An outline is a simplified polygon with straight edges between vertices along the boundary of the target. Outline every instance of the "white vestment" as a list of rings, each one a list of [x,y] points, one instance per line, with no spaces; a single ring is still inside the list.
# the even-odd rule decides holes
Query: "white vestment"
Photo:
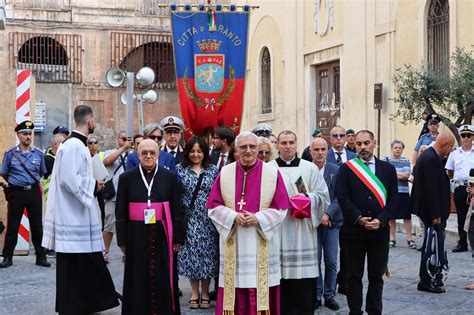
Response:
[[[101,222],[97,210],[94,194],[96,182],[93,177],[92,170],[91,154],[82,141],[77,138],[72,137],[59,146],[51,177],[43,235],[42,246],[63,253],[84,253],[101,252],[104,247],[101,229]]]
[[[317,228],[321,221],[322,216],[327,209],[330,203],[330,198],[327,186],[322,175],[314,164],[305,160],[301,159],[298,167],[278,167],[285,182],[286,189],[290,197],[299,194],[294,184],[301,175],[308,191],[307,193],[311,200],[311,218],[297,219],[291,216],[289,210],[282,225],[281,248],[282,279],[295,279],[314,278],[319,276],[318,268],[317,245]],[[278,168],[277,162],[273,160],[268,163]]]
[[[232,234],[236,232],[236,263],[234,283],[234,287],[239,288],[257,288],[257,278],[258,242],[257,233],[270,243],[268,245],[269,252],[268,267],[268,287],[276,286],[280,284],[281,273],[280,268],[280,226],[286,214],[286,209],[282,210],[263,207],[263,204],[270,204],[273,198],[273,190],[272,195],[264,196],[268,190],[264,186],[276,185],[277,171],[274,167],[263,165],[264,172],[261,179],[252,178],[249,172],[247,180],[261,180],[262,196],[255,196],[260,199],[260,210],[255,214],[260,225],[255,226],[243,227],[234,223],[237,212],[229,207],[222,205],[208,210],[208,215],[212,220],[219,234],[220,250],[219,287],[224,287],[225,275],[226,270],[224,266],[225,258],[225,243]],[[221,172],[220,180],[225,182],[223,186],[228,187],[228,189],[221,189],[221,194],[224,200],[228,199],[231,204],[234,199],[235,195],[235,185],[242,185],[242,182],[236,183],[235,176],[235,171],[227,176],[229,168],[236,168],[236,162],[224,167]],[[268,174],[269,169],[272,174]]]

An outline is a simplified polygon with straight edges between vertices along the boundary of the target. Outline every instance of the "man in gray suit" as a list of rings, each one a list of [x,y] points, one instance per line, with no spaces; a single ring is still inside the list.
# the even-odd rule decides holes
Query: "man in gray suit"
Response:
[[[335,183],[338,170],[338,165],[326,162],[328,151],[328,143],[322,138],[314,138],[309,149],[314,163],[323,174],[326,183],[330,194],[331,203],[328,209],[323,215],[321,223],[318,227],[318,258],[319,272],[320,276],[317,280],[317,300],[315,305],[315,309],[322,305],[321,300],[323,296],[325,301],[324,305],[332,310],[338,310],[339,306],[334,298],[335,296],[337,268],[337,259],[339,239],[339,232],[343,222],[343,216],[335,195]],[[321,271],[321,261],[324,253],[324,262],[325,268],[324,277]]]

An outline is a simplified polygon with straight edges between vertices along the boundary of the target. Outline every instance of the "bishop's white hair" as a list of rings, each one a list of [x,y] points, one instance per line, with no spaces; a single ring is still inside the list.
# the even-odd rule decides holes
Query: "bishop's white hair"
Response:
[[[258,142],[258,137],[253,133],[249,131],[244,131],[240,133],[239,134],[235,140],[235,145],[237,146],[239,141],[241,138],[245,138],[252,137],[255,141],[256,145]]]

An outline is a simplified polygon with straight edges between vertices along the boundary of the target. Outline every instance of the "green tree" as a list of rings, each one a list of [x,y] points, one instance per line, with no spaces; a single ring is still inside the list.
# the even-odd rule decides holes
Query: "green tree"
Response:
[[[409,65],[405,65],[403,70],[398,68],[393,78],[395,93],[394,101],[396,105],[396,111],[393,118],[400,118],[402,123],[406,124],[410,122],[419,122],[423,112],[434,113],[438,114],[442,121],[456,136],[459,142],[459,137],[456,128],[466,123],[470,123],[473,110],[474,110],[474,58],[473,51],[468,51],[463,48],[456,48],[451,57],[450,64],[450,74],[436,73],[428,72],[422,64],[419,68]]]

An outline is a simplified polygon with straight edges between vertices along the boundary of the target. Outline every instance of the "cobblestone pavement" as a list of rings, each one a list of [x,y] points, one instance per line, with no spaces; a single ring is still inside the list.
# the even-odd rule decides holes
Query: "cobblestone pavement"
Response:
[[[405,234],[397,233],[397,247],[391,249],[390,254],[389,268],[392,274],[391,278],[385,278],[384,297],[384,314],[474,314],[474,291],[468,291],[463,288],[466,284],[474,282],[474,263],[469,252],[455,254],[450,251],[456,244],[452,242],[447,243],[448,257],[451,269],[445,285],[447,292],[441,295],[437,295],[416,291],[420,253],[407,247]],[[45,268],[34,265],[35,258],[30,252],[30,256],[17,256],[13,258],[14,265],[7,269],[0,269],[0,314],[10,314],[33,315],[54,314],[55,292],[55,258],[49,260],[53,263],[52,268]],[[109,267],[118,291],[122,291],[122,276],[123,266],[120,252],[117,247],[113,246]],[[200,310],[190,311],[186,305],[190,295],[190,289],[189,282],[185,279],[180,279],[180,286],[183,291],[184,295],[181,299],[181,306],[182,314],[191,315],[210,314],[214,313],[214,307],[205,311]],[[334,312],[324,307],[317,310],[314,314],[347,314],[348,310],[345,297],[339,294],[335,297],[341,307],[340,311]],[[107,315],[120,314],[120,307],[101,313]],[[417,245],[421,243],[421,238],[415,238]],[[363,288],[367,288],[366,282]]]

